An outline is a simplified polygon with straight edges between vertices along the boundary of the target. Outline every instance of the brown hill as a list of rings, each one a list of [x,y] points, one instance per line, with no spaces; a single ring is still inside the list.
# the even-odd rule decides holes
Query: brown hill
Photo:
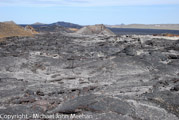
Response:
[[[17,24],[13,21],[4,21],[3,23],[15,24]]]
[[[27,31],[22,27],[19,26],[12,22],[0,22],[0,38],[6,37],[19,36],[33,36],[33,33],[28,30]]]
[[[93,34],[97,35],[101,35],[114,36],[115,35],[111,30],[107,29],[104,25],[100,24],[99,25],[87,26],[82,28],[75,33],[86,35],[95,35]]]

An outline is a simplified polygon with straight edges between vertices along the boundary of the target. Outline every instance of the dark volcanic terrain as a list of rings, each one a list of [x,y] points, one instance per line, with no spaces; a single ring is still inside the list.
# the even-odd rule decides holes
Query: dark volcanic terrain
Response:
[[[35,119],[52,120],[54,118],[47,118],[47,115],[53,115],[58,113],[58,115],[68,115],[73,114],[80,117],[73,118],[73,120],[179,120],[179,40],[166,37],[140,36],[133,35],[129,36],[115,36],[81,35],[73,33],[64,34],[55,32],[40,34],[33,37],[10,37],[6,40],[0,43],[0,115],[7,115],[27,114],[29,120],[34,119],[33,114],[46,115]],[[60,120],[66,120],[70,118],[61,118]]]

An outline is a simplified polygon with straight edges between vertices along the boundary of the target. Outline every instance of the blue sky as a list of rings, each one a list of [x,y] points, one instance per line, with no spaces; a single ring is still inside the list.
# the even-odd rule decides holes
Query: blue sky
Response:
[[[0,0],[0,21],[8,21],[12,20],[19,24],[29,24],[37,22],[47,23],[51,23],[59,21],[63,21],[75,23],[83,25],[102,24],[122,24],[120,23],[129,24],[137,23],[146,24],[167,24],[171,23],[172,24],[179,23],[179,17],[178,13],[179,9],[179,0]]]

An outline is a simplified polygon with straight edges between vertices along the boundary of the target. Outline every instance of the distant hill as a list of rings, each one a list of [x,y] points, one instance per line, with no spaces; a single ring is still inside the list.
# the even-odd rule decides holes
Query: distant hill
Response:
[[[49,24],[45,24],[37,22],[37,23],[32,24],[29,26],[32,26],[36,31],[41,32],[59,32],[57,31],[61,32],[65,32],[63,31],[68,32],[74,32],[83,27],[81,26],[80,25],[66,22],[58,22]],[[20,24],[20,26],[24,27],[28,25],[29,24]]]
[[[10,22],[0,22],[0,38],[6,37],[19,36],[33,36],[33,32],[28,30],[25,30],[24,28],[17,25],[13,22],[12,21]]]
[[[71,31],[67,28],[61,26],[53,25],[43,25],[41,26],[34,26],[35,29],[40,32],[69,32]]]
[[[53,23],[49,25],[57,25],[69,28],[77,28],[78,29],[83,27],[80,25],[67,22],[55,22],[57,23]]]
[[[44,23],[37,22],[32,24],[30,25],[44,25]]]
[[[114,28],[129,28],[144,29],[156,29],[171,30],[179,30],[179,24],[131,24],[127,25],[121,24],[123,25],[106,25],[107,27]]]
[[[99,24],[99,25],[86,26],[82,28],[76,32],[77,34],[90,35],[101,35],[114,36],[115,34],[110,30],[106,28],[103,24]]]

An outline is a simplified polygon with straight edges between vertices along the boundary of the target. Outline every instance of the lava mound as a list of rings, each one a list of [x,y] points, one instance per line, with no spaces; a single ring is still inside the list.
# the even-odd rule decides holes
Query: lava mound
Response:
[[[102,35],[111,36],[115,36],[115,34],[110,30],[103,25],[101,24],[98,25],[86,26],[77,31],[76,33],[84,35]]]

